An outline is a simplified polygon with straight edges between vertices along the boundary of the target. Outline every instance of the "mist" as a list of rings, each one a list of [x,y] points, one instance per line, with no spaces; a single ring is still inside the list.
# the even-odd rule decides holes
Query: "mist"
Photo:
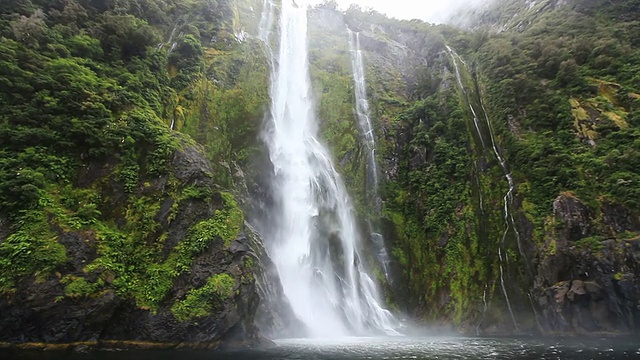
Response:
[[[449,20],[463,9],[467,9],[471,7],[480,7],[492,1],[493,0],[424,0],[419,2],[415,0],[336,0],[340,7],[346,9],[352,4],[357,4],[364,8],[371,8],[390,17],[394,17],[400,19],[420,19],[430,23],[444,23],[449,22]]]

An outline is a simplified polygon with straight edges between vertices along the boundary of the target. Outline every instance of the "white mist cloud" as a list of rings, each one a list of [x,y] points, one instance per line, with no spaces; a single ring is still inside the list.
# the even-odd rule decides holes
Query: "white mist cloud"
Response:
[[[340,7],[344,9],[348,8],[352,3],[357,4],[364,8],[369,7],[383,14],[400,19],[420,19],[432,23],[441,23],[446,21],[459,10],[465,7],[470,7],[489,2],[486,0],[336,0]],[[323,1],[317,0],[318,3]]]

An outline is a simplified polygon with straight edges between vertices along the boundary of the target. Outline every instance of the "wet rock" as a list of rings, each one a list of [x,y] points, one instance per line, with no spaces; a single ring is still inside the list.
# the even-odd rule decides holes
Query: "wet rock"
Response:
[[[621,206],[605,203],[602,209],[603,221],[597,228],[589,210],[578,198],[569,194],[562,194],[556,198],[553,204],[554,225],[545,236],[547,240],[544,246],[539,249],[536,261],[538,265],[535,277],[532,292],[536,299],[538,319],[542,333],[588,334],[630,334],[640,330],[640,312],[637,306],[640,302],[640,244],[637,237],[620,237],[620,232],[634,229],[634,217]],[[610,238],[593,235],[607,233],[613,234]]]
[[[210,186],[213,172],[211,165],[207,159],[203,157],[201,152],[195,146],[186,146],[183,151],[176,152],[172,164],[176,178],[186,183],[197,185],[201,185]]]
[[[640,217],[633,215],[628,209],[621,205],[608,202],[605,202],[602,207],[602,212],[604,216],[604,221],[612,233],[622,233],[628,231],[633,231],[637,232],[640,231]]]
[[[566,292],[566,297],[571,301],[577,301],[581,295],[585,295],[587,293],[584,286],[584,282],[580,280],[575,280],[571,282],[571,287],[567,293]]]
[[[1,243],[9,236],[10,232],[10,224],[8,218],[2,214],[0,214],[0,243]]]
[[[193,261],[189,269],[173,280],[172,286],[155,311],[140,307],[133,299],[117,292],[114,283],[119,280],[116,275],[108,271],[86,274],[85,267],[99,256],[98,243],[94,231],[68,231],[57,229],[59,242],[67,249],[67,262],[46,278],[24,277],[16,286],[15,292],[0,293],[0,342],[63,344],[82,342],[102,347],[169,347],[214,348],[224,346],[255,346],[265,343],[255,324],[255,316],[261,300],[255,279],[258,270],[250,260],[260,257],[253,249],[261,244],[261,240],[246,223],[243,230],[227,249],[222,239],[214,240]],[[183,151],[176,152],[171,167],[171,172],[183,186],[195,186],[211,190],[212,196],[185,199],[180,202],[178,212],[170,222],[166,220],[173,201],[161,201],[160,211],[154,217],[167,237],[161,245],[166,256],[186,237],[191,227],[201,221],[211,218],[224,204],[211,175],[211,166],[195,147],[186,146]],[[204,286],[210,277],[222,273],[230,275],[234,281],[232,295],[217,302],[209,314],[189,320],[178,321],[170,310],[177,301],[182,300],[190,290]],[[74,296],[65,293],[65,285],[60,280],[69,276],[95,281],[99,276],[105,283],[104,289],[96,293]],[[102,189],[114,209],[127,201],[128,195],[123,194],[121,186],[107,181]],[[166,186],[169,174],[153,179],[149,188],[158,190]],[[125,221],[117,210],[107,209],[102,214],[118,223]],[[0,216],[0,242],[6,237],[10,230],[7,220]],[[103,169],[109,166],[96,164],[95,168]],[[85,347],[79,346],[77,351],[85,351]]]
[[[553,215],[563,224],[561,232],[564,232],[557,237],[560,238],[570,241],[576,241],[582,238],[592,235],[593,231],[592,221],[590,215],[589,210],[581,201],[569,194],[564,194],[557,197],[553,203]]]
[[[637,275],[640,271],[639,263],[628,263],[627,261],[636,250],[625,241],[607,241],[603,250],[597,252],[589,251],[579,251],[574,248],[565,250],[553,256],[565,258],[565,262],[545,262],[546,266],[552,265],[566,267],[550,270],[568,277],[567,279],[551,286],[533,288],[533,294],[539,294],[537,304],[540,321],[543,333],[591,334],[630,334],[638,330],[639,310],[637,306],[640,300],[640,282]],[[545,281],[538,278],[538,284]]]

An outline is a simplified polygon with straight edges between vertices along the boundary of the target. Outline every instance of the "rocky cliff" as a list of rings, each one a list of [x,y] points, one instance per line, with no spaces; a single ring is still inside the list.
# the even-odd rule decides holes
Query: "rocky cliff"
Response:
[[[187,347],[254,346],[264,342],[254,321],[265,287],[279,288],[259,236],[247,222],[238,202],[244,204],[248,195],[234,169],[251,152],[246,133],[259,126],[261,115],[254,115],[261,102],[258,91],[251,90],[252,98],[243,99],[249,89],[234,87],[242,63],[236,62],[238,53],[246,54],[252,47],[243,45],[240,20],[257,16],[247,8],[239,12],[236,3],[198,1],[186,4],[150,1],[104,2],[70,0],[61,2],[23,1],[0,5],[0,41],[2,69],[0,99],[0,179],[0,343],[4,346],[64,347],[69,346],[128,347]],[[194,134],[200,145],[177,130]],[[212,76],[203,80],[205,70]]]
[[[309,29],[311,70],[321,128],[354,199],[363,227],[378,221],[393,260],[392,282],[377,271],[389,305],[419,324],[443,324],[469,334],[631,334],[638,330],[638,247],[640,224],[639,150],[640,100],[637,1],[530,1],[499,0],[459,21],[465,28],[396,20],[354,7],[341,12],[330,2],[310,10]],[[0,4],[0,341],[13,344],[32,342],[124,346],[181,346],[214,347],[226,344],[256,345],[264,334],[288,336],[296,325],[257,233],[269,225],[270,193],[263,174],[271,170],[259,133],[268,102],[269,68],[263,43],[257,39],[263,2],[255,0],[220,1],[132,0],[114,2],[25,0]],[[353,111],[354,96],[347,28],[360,34],[381,175],[381,212],[371,210],[366,185],[366,156]]]
[[[323,52],[312,58],[318,73],[320,108],[328,138],[356,197],[364,195],[363,164],[358,132],[346,111],[340,116],[341,103],[330,98],[340,76],[348,74],[345,27],[359,32],[367,68],[368,91],[374,112],[378,159],[385,176],[383,214],[386,241],[394,256],[396,282],[389,290],[389,296],[416,321],[428,324],[451,324],[461,332],[477,334],[548,333],[576,334],[628,334],[637,331],[636,316],[635,250],[638,237],[637,179],[631,169],[638,166],[637,138],[638,84],[632,69],[638,69],[635,20],[626,15],[634,2],[555,2],[497,1],[469,16],[464,24],[473,30],[425,24],[418,21],[394,21],[374,12],[353,7],[343,14],[328,5],[313,12],[311,38]],[[336,45],[329,50],[321,44],[328,39]],[[347,85],[343,94],[354,97]],[[373,216],[365,208],[363,217]]]
[[[604,215],[603,225],[613,231],[607,236],[596,235],[594,214],[578,199],[569,194],[562,194],[553,201],[553,216],[549,218],[548,231],[545,244],[539,248],[539,263],[532,293],[537,305],[541,311],[540,319],[543,330],[548,333],[599,334],[632,334],[637,331],[639,323],[638,303],[639,299],[638,263],[640,251],[638,218],[618,206],[605,203],[601,210]]]
[[[254,320],[259,301],[255,278],[261,258],[253,249],[259,249],[262,245],[245,223],[242,214],[231,195],[220,190],[212,180],[212,169],[196,147],[188,146],[174,153],[168,173],[141,184],[133,194],[124,193],[120,184],[112,179],[101,184],[100,198],[105,199],[95,205],[105,219],[100,226],[73,226],[48,216],[41,225],[50,227],[50,240],[62,246],[59,260],[47,270],[15,277],[5,284],[0,298],[2,341],[12,343],[78,344],[104,346],[172,346],[217,347],[221,344],[257,345],[261,341]],[[17,262],[36,259],[55,245],[32,249],[22,249],[15,234],[4,235],[0,240],[3,252],[10,263],[4,264],[5,270],[14,270]],[[87,187],[94,186],[96,173],[110,172],[109,164],[91,164],[92,168],[78,179]],[[147,236],[135,238],[137,231],[149,231]]]

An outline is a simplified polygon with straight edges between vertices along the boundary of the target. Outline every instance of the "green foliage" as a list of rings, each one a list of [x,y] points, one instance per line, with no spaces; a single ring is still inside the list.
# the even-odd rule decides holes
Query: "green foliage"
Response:
[[[594,253],[597,253],[604,249],[604,244],[602,243],[604,239],[602,236],[591,236],[578,240],[575,245],[582,251],[590,251]]]
[[[194,260],[217,241],[221,241],[226,246],[237,237],[243,227],[244,215],[231,194],[224,192],[220,194],[224,203],[222,208],[217,210],[212,218],[201,221],[191,227],[186,237],[180,241],[166,257],[163,254],[165,234],[161,234],[160,223],[155,219],[160,209],[161,201],[148,197],[131,198],[124,212],[126,224],[120,228],[104,223],[99,223],[97,227],[98,251],[99,257],[85,268],[86,272],[99,274],[103,280],[113,276],[112,285],[120,295],[133,297],[140,307],[156,311],[173,285],[173,281],[181,274],[190,269]],[[178,203],[188,200],[193,202],[194,187],[187,187],[178,193]],[[203,194],[210,198],[211,192],[197,191],[198,198],[204,201]]]
[[[184,95],[185,100],[181,100],[183,125],[182,130],[204,145],[208,154],[218,172],[229,171],[223,168],[222,162],[231,163],[245,163],[256,148],[255,140],[262,123],[265,108],[269,100],[268,91],[269,67],[264,53],[258,43],[248,42],[231,51],[221,51],[213,49],[206,49],[205,71],[206,79],[200,78],[195,81]]]
[[[213,194],[212,190],[207,188],[196,186],[189,186],[182,190],[182,199],[203,199],[210,198]]]
[[[535,9],[519,10],[518,18],[527,18],[528,25],[516,32],[510,31],[486,39],[476,55],[483,81],[487,84],[488,105],[497,131],[504,140],[508,162],[519,181],[528,183],[526,197],[539,235],[544,218],[550,210],[553,199],[562,191],[572,191],[588,204],[594,213],[598,213],[603,198],[621,204],[635,213],[640,209],[636,200],[638,187],[629,185],[640,180],[628,170],[640,166],[634,142],[640,135],[638,128],[626,126],[638,104],[629,101],[629,94],[637,92],[639,83],[634,82],[634,74],[640,70],[640,51],[632,45],[636,35],[634,18],[612,17],[625,6],[609,6],[603,2],[598,5],[574,4],[554,10],[539,11]],[[522,5],[515,2],[508,2],[514,9]]]
[[[209,278],[204,286],[200,288],[190,290],[184,299],[176,302],[171,308],[171,311],[179,321],[185,321],[190,320],[208,315],[220,302],[225,300],[233,294],[233,289],[235,285],[234,279],[229,274],[217,274]]]
[[[64,291],[65,295],[72,298],[89,296],[94,294],[105,285],[102,279],[100,279],[94,283],[89,282],[83,277],[69,276],[65,276],[61,281],[61,283],[66,285]]]
[[[192,35],[186,35],[180,39],[174,51],[169,56],[169,66],[174,67],[177,72],[176,76],[172,80],[172,86],[178,90],[183,90],[201,73],[204,67],[204,61],[203,57],[204,53],[201,43]]]
[[[391,252],[404,271],[404,280],[413,299],[423,299],[427,303],[438,303],[441,291],[450,291],[451,300],[440,308],[432,307],[428,317],[450,316],[457,323],[464,321],[474,305],[470,299],[481,295],[483,281],[487,281],[494,265],[489,259],[491,246],[485,236],[495,226],[476,215],[476,204],[473,198],[484,189],[471,186],[475,159],[469,147],[470,135],[460,129],[467,128],[463,104],[450,89],[448,93],[434,94],[421,101],[416,102],[397,117],[411,128],[411,139],[402,150],[399,182],[386,183],[384,215],[395,224],[400,239]],[[474,175],[489,179],[490,174]],[[423,302],[418,300],[413,306],[419,306]],[[497,224],[499,229],[501,223],[498,215]]]
[[[224,208],[215,211],[215,215],[211,219],[200,222],[193,227],[190,236],[181,243],[189,253],[195,253],[201,252],[208,243],[213,239],[217,237],[221,238],[224,242],[226,246],[239,235],[243,225],[244,219],[244,213],[240,209],[232,195],[222,191],[221,195],[224,201]]]
[[[102,20],[102,24],[99,28],[99,37],[105,54],[115,60],[128,60],[134,57],[145,56],[148,47],[155,45],[159,42],[159,38],[157,34],[147,22],[132,15],[125,15],[105,14]]]
[[[67,256],[65,247],[57,241],[57,235],[51,229],[45,211],[34,210],[24,212],[16,222],[17,230],[7,237],[0,245],[0,292],[7,292],[12,290],[20,278],[29,275],[35,275],[37,279],[45,279],[55,270],[67,261]]]
[[[0,3],[0,214],[11,222],[11,234],[0,243],[0,291],[9,292],[32,275],[39,281],[58,271],[67,297],[90,297],[105,289],[113,289],[121,296],[135,300],[140,307],[157,311],[178,276],[189,270],[195,258],[215,244],[229,244],[242,230],[244,216],[231,194],[221,193],[223,204],[212,217],[195,224],[178,244],[166,245],[167,234],[160,211],[164,199],[174,199],[167,221],[172,221],[187,202],[208,202],[217,195],[210,186],[186,186],[170,174],[172,157],[181,146],[194,142],[166,126],[176,119],[175,131],[181,127],[198,136],[214,161],[215,174],[224,164],[246,160],[251,153],[267,97],[268,64],[256,45],[239,45],[233,37],[231,2],[226,0],[135,0],[113,1],[78,0],[52,1],[23,0]],[[98,258],[84,268],[85,274],[66,274],[66,249],[57,239],[72,233],[97,249]],[[209,65],[224,63],[219,69],[236,68],[224,86],[215,83]],[[158,46],[169,37],[171,43]],[[227,51],[231,56],[217,56]]]

